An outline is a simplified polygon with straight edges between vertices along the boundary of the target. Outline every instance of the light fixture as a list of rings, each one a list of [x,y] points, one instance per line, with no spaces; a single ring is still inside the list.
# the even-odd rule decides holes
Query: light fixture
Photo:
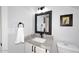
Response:
[[[37,13],[36,11],[37,14],[46,12],[47,11],[49,10],[47,8],[43,6],[43,7],[38,8]]]
[[[43,13],[49,10],[45,7],[44,7],[42,11]]]
[[[41,12],[40,8],[39,10],[37,10],[36,14],[37,12],[37,14],[41,13]]]

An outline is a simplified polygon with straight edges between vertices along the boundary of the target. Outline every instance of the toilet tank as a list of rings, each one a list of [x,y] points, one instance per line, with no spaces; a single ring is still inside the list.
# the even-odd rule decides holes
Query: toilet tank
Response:
[[[61,42],[57,42],[58,52],[59,53],[79,53],[79,47],[73,44]]]

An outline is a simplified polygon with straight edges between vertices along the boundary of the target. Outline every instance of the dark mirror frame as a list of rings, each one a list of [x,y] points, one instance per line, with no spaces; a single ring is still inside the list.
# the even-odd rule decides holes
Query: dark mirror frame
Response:
[[[52,11],[46,11],[48,12],[37,14],[35,14],[35,33],[44,33],[50,35],[52,34]],[[45,32],[37,31],[37,16],[43,15],[47,15],[45,14],[49,14],[49,32]]]

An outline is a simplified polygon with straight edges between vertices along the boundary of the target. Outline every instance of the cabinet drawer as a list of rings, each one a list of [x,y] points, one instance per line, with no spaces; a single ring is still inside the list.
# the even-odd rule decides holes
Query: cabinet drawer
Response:
[[[32,44],[31,44],[27,42],[25,42],[25,52],[28,53],[32,53]]]
[[[36,53],[48,53],[50,52],[46,49],[42,48],[36,46]]]
[[[49,51],[47,49],[41,48],[30,43],[26,42],[25,43],[25,52],[28,53],[49,53]]]

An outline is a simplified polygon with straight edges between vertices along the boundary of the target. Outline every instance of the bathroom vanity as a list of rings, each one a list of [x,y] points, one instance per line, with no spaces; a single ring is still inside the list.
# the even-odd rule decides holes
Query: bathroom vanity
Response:
[[[45,36],[42,38],[39,36],[41,35],[33,34],[31,35],[30,35],[26,37],[25,38],[25,52],[28,53],[47,53],[51,52],[53,40],[53,37],[51,36]],[[37,41],[37,39],[38,39],[38,40]],[[39,41],[40,40],[42,41]]]
[[[29,35],[29,36],[25,37],[25,52],[32,53],[33,52],[33,53],[49,53],[49,52],[55,52],[54,48],[53,48],[54,47],[53,45],[55,44],[52,43],[55,41],[53,40],[53,36],[51,35],[52,34],[52,11],[48,11],[43,13],[35,14],[35,34],[32,35]],[[37,35],[38,33],[39,35]],[[53,47],[52,46],[53,46]]]

